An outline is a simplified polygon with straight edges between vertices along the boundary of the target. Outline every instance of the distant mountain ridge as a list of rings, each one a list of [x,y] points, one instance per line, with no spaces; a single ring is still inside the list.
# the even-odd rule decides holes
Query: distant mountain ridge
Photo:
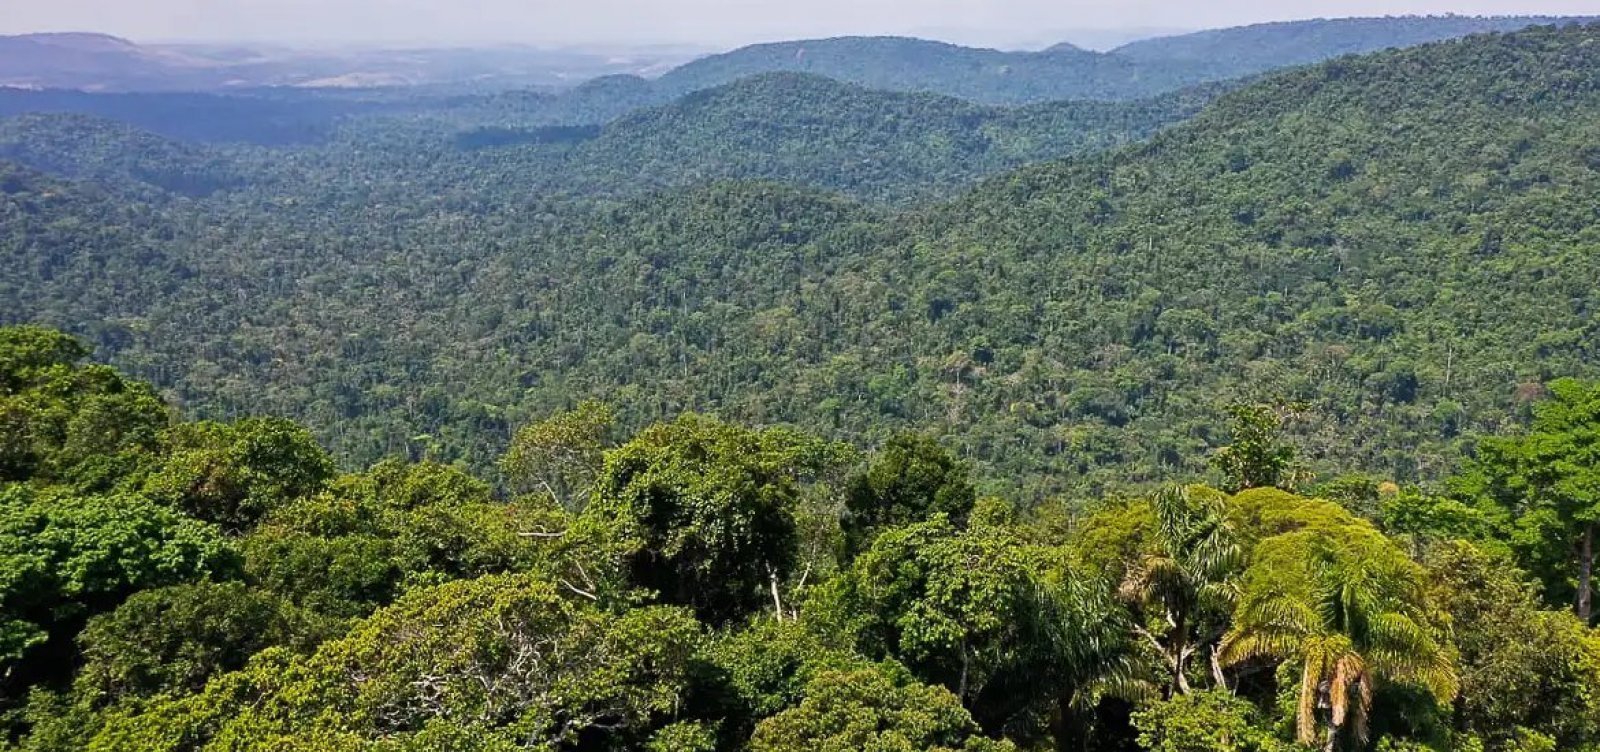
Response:
[[[1535,26],[1580,24],[1600,20],[1600,16],[1572,17],[1544,16],[1483,17],[1448,15],[1326,19],[1259,24],[1141,40],[1113,49],[1111,54],[1145,63],[1190,61],[1211,64],[1223,75],[1244,75],[1287,66],[1309,64],[1341,56],[1418,45],[1484,33],[1517,31]]]
[[[842,37],[757,44],[691,61],[653,80],[634,76],[613,76],[552,96],[548,113],[566,122],[601,123],[643,106],[666,104],[683,95],[765,73],[784,72],[810,73],[878,90],[941,94],[989,105],[1023,105],[1066,100],[1126,101],[1151,98],[1200,84],[1223,81],[1339,57],[1492,32],[1510,32],[1543,25],[1573,25],[1595,20],[1587,17],[1509,17],[1421,16],[1301,21],[1250,26],[1144,40],[1103,54],[1063,43],[1035,52],[1000,51],[905,37]]]
[[[655,84],[669,93],[680,94],[760,73],[782,71],[813,73],[877,89],[939,93],[988,104],[1023,104],[1070,99],[1121,100],[1148,98],[1189,86],[1322,61],[1349,54],[1366,53],[1489,32],[1509,32],[1544,25],[1568,25],[1594,20],[1586,17],[1517,16],[1513,17],[1416,16],[1298,21],[1233,28],[1145,40],[1099,54],[1064,42],[1039,52],[1011,52],[899,37],[845,37],[754,45],[693,61],[664,74]]]
[[[199,44],[161,45],[141,44],[114,36],[91,33],[50,33],[0,37],[0,87],[118,92],[197,92],[273,86],[316,87],[410,86],[448,84],[509,87],[528,86],[570,86],[581,80],[618,73],[657,73],[691,56],[683,53],[655,52],[633,57],[509,46],[474,49],[405,49],[337,52]]]

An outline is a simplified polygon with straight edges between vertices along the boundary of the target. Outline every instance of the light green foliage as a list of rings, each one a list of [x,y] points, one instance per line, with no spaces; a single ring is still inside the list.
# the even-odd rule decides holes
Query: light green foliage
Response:
[[[33,491],[20,487],[0,489],[0,615],[0,669],[9,672],[40,670],[54,675],[70,667],[59,664],[18,668],[31,651],[51,641],[68,642],[87,617],[113,609],[138,590],[193,581],[229,570],[233,561],[231,552],[213,526],[185,518],[146,499],[130,495],[81,496],[65,491]]]
[[[304,427],[282,419],[246,419],[230,424],[205,422],[177,425],[164,438],[167,456],[160,469],[146,481],[143,491],[194,516],[235,532],[248,530],[279,505],[320,491],[335,472],[332,460]]]
[[[645,747],[645,752],[713,752],[717,751],[716,736],[705,724],[683,722],[670,725],[654,733]]]
[[[1226,691],[1214,690],[1180,695],[1149,705],[1134,714],[1133,723],[1139,733],[1138,742],[1141,749],[1151,752],[1290,752],[1291,746],[1276,739],[1261,719],[1258,707]]]
[[[556,505],[572,510],[579,506],[601,468],[605,449],[611,446],[608,437],[616,418],[609,405],[587,400],[575,408],[519,428],[509,449],[499,462],[501,471],[517,491],[549,494]]]
[[[538,498],[510,505],[493,500],[488,486],[458,469],[431,463],[408,464],[390,461],[334,481],[326,492],[285,503],[242,540],[247,576],[253,584],[283,596],[313,612],[337,619],[360,617],[391,601],[407,587],[507,571],[552,571],[570,545],[559,537],[568,525],[566,515]]]
[[[976,492],[969,478],[970,469],[932,438],[912,433],[892,438],[871,460],[867,468],[850,480],[845,503],[844,530],[847,553],[852,556],[866,549],[880,529],[926,521],[938,513],[958,526],[964,525],[976,500]]]
[[[767,717],[799,703],[810,680],[821,671],[858,669],[867,664],[867,660],[849,650],[833,645],[809,625],[798,620],[784,621],[762,618],[743,629],[720,637],[705,647],[705,658],[726,675],[726,681],[750,717],[756,719]]]
[[[176,749],[179,738],[208,749],[256,750],[317,749],[319,744],[376,745],[372,749],[424,749],[448,739],[472,740],[468,749],[558,749],[574,743],[583,735],[598,734],[612,750],[643,742],[681,707],[691,659],[700,639],[699,625],[683,610],[653,606],[612,615],[538,578],[502,574],[416,591],[356,626],[347,636],[326,644],[310,659],[289,659],[269,651],[242,672],[217,679],[200,695],[162,701],[112,717],[90,749]]]
[[[1171,487],[1155,495],[1150,503],[1156,523],[1150,546],[1137,552],[1120,583],[1118,594],[1132,612],[1134,630],[1159,652],[1167,680],[1163,690],[1169,694],[1186,694],[1191,691],[1190,666],[1195,657],[1214,663],[1221,638],[1227,630],[1229,616],[1238,597],[1238,581],[1246,558],[1226,514],[1226,496],[1207,488]],[[1227,688],[1219,667],[1212,669],[1211,683]]]
[[[1211,461],[1223,477],[1223,488],[1231,492],[1257,488],[1281,487],[1293,491],[1297,481],[1294,448],[1282,442],[1283,417],[1273,406],[1241,404],[1229,408],[1231,423],[1231,443],[1217,450]]]
[[[1380,510],[1381,527],[1387,534],[1409,536],[1420,542],[1455,539],[1482,542],[1491,539],[1495,532],[1493,518],[1482,510],[1452,498],[1411,491],[1404,491],[1383,499]]]
[[[1016,749],[1008,742],[996,742],[982,737],[972,719],[955,696],[941,688],[919,684],[901,670],[888,666],[864,668],[852,671],[822,673],[807,684],[803,703],[760,723],[749,745],[752,752],[1003,752]]]
[[[1331,527],[1309,527],[1268,538],[1255,546],[1243,577],[1240,600],[1221,650],[1222,663],[1234,665],[1261,659],[1283,661],[1280,675],[1298,685],[1291,708],[1298,742],[1366,743],[1374,694],[1385,684],[1410,684],[1426,691],[1441,705],[1454,699],[1460,685],[1437,613],[1428,598],[1421,568],[1369,525],[1351,524]]]
[[[1342,506],[1325,500],[1304,498],[1279,489],[1254,489],[1237,494],[1228,501],[1227,510],[1229,521],[1247,548],[1274,536],[1300,531],[1332,531],[1347,528],[1372,528],[1370,523],[1357,517]]]

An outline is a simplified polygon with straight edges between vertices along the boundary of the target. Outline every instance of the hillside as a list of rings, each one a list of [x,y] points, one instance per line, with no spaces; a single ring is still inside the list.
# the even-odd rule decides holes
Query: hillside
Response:
[[[808,74],[774,73],[691,94],[671,104],[632,113],[614,121],[564,156],[560,166],[548,168],[551,184],[613,193],[682,186],[727,179],[768,180],[837,191],[862,199],[892,203],[951,194],[983,177],[1026,164],[1112,148],[1144,139],[1161,128],[1191,116],[1221,89],[1198,90],[1138,103],[1059,103],[1020,108],[987,107],[948,97],[875,91]]]
[[[121,364],[196,364],[157,378],[203,415],[262,410],[291,413],[314,425],[347,457],[364,459],[405,448],[483,460],[498,451],[511,425],[591,395],[616,402],[630,426],[697,408],[756,423],[792,422],[871,440],[906,425],[937,431],[1030,496],[1063,489],[1117,486],[1192,471],[1226,403],[1238,398],[1303,400],[1311,410],[1296,429],[1314,463],[1409,479],[1445,472],[1456,443],[1497,427],[1531,385],[1552,376],[1594,374],[1595,165],[1600,29],[1589,27],[1485,37],[1337,62],[1273,77],[1229,96],[1146,146],[1001,176],[954,203],[891,219],[832,199],[770,185],[723,185],[594,207],[541,200],[496,177],[526,171],[498,150],[477,151],[471,172],[361,173],[321,152],[292,162],[294,194],[234,192],[162,213],[170,254],[199,270],[193,278],[145,280],[171,288],[159,307],[99,342]],[[20,278],[14,311],[65,310]],[[57,324],[87,327],[97,302],[81,298]],[[374,153],[441,168],[441,155]],[[719,106],[713,93],[687,106]]]
[[[992,104],[1012,104],[1063,99],[1127,99],[1153,95],[1199,79],[1184,79],[1178,71],[1141,69],[1127,61],[1068,47],[1037,53],[1001,52],[917,39],[890,37],[847,37],[755,45],[690,62],[663,75],[656,85],[673,92],[693,91],[759,73],[778,71],[806,72],[879,89],[932,92]]]
[[[1203,65],[1214,75],[1230,77],[1319,62],[1343,56],[1419,45],[1477,34],[1516,31],[1535,26],[1581,23],[1594,20],[1590,18],[1535,16],[1479,17],[1474,16],[1408,16],[1400,17],[1324,19],[1263,24],[1206,31],[1137,41],[1114,49],[1112,54],[1144,64],[1183,63]]]

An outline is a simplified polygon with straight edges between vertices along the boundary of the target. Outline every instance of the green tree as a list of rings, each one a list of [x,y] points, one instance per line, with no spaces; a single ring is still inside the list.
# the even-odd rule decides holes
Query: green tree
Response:
[[[1145,706],[1133,714],[1132,723],[1139,732],[1138,743],[1141,749],[1151,752],[1288,752],[1291,747],[1277,740],[1255,706],[1225,690],[1212,690],[1182,694]]]
[[[524,493],[537,490],[548,494],[558,506],[574,511],[602,468],[605,450],[611,446],[609,435],[617,419],[610,406],[594,401],[584,401],[575,408],[526,425],[518,429],[507,452],[500,460],[500,468],[514,490]]]
[[[186,518],[152,501],[131,495],[81,496],[60,490],[40,491],[14,487],[0,489],[0,627],[0,676],[25,683],[44,677],[60,677],[72,664],[70,645],[88,617],[110,611],[141,589],[191,582],[230,571],[235,565],[231,550],[213,526]]]
[[[166,457],[160,469],[145,482],[145,492],[196,517],[219,525],[231,532],[248,531],[273,509],[321,490],[334,474],[334,463],[306,429],[288,420],[272,418],[249,418],[230,424],[207,422],[182,424],[171,429],[165,437]]]
[[[325,644],[310,658],[295,658],[279,650],[264,651],[244,670],[218,678],[197,695],[163,697],[151,703],[117,707],[91,742],[89,750],[175,750],[207,747],[241,750],[325,749],[422,750],[453,740],[473,740],[468,749],[563,749],[589,743],[600,749],[640,749],[657,730],[672,723],[683,706],[701,629],[685,609],[649,606],[614,614],[535,576],[494,575],[415,590],[357,625],[345,636]]]
[[[1223,475],[1223,489],[1233,492],[1255,488],[1279,487],[1292,491],[1299,480],[1295,448],[1283,442],[1282,433],[1284,418],[1279,409],[1269,405],[1255,404],[1236,404],[1229,408],[1231,444],[1218,449],[1212,458],[1212,463]]]
[[[760,722],[749,744],[752,752],[991,752],[1005,752],[1016,748],[1009,743],[985,739],[959,700],[946,689],[919,684],[903,669],[889,665],[839,672],[825,672],[808,682],[804,699],[798,706]]]
[[[128,380],[106,366],[79,364],[90,352],[84,343],[66,334],[38,327],[0,327],[0,481],[35,481],[72,483],[87,491],[107,491],[124,477],[138,473],[153,457],[158,447],[157,437],[170,421],[168,409],[146,384]]]
[[[964,525],[976,501],[976,491],[969,479],[970,469],[933,438],[917,434],[901,434],[890,440],[872,459],[867,468],[850,480],[846,496],[843,526],[847,553],[853,556],[866,548],[878,530],[926,521],[936,514],[942,514],[957,525]]]
[[[1187,694],[1191,691],[1190,662],[1199,653],[1209,662],[1214,688],[1228,689],[1218,656],[1219,645],[1238,594],[1237,578],[1244,566],[1244,555],[1226,516],[1225,497],[1209,489],[1176,486],[1157,493],[1151,503],[1157,522],[1150,548],[1133,561],[1121,583],[1118,593],[1133,611],[1133,629],[1161,655],[1167,673],[1166,694]]]
[[[885,531],[845,572],[819,590],[806,604],[805,617],[842,637],[863,654],[874,659],[892,658],[904,664],[921,680],[944,686],[963,702],[986,729],[997,730],[1027,711],[1053,711],[1055,701],[1098,671],[1106,631],[1120,627],[1113,613],[1090,608],[1088,594],[1070,579],[1048,579],[1061,567],[1047,550],[1026,546],[1009,530],[979,526],[960,531],[940,514],[930,521]]]
[[[1427,596],[1420,569],[1399,549],[1370,527],[1351,525],[1336,528],[1312,528],[1271,537],[1257,546],[1244,576],[1240,601],[1220,652],[1223,664],[1237,665],[1256,660],[1280,661],[1298,683],[1293,713],[1296,739],[1303,744],[1321,743],[1328,751],[1347,743],[1366,744],[1373,699],[1383,682],[1420,686],[1440,705],[1454,699],[1460,684]]]
[[[303,618],[281,599],[236,582],[221,583],[201,582],[137,592],[114,611],[92,618],[78,639],[84,662],[75,683],[75,693],[99,706],[127,697],[149,696],[167,692],[195,692],[215,675],[243,668],[250,656],[268,647],[293,644],[314,639]]]
[[[1461,540],[1430,545],[1425,555],[1431,597],[1449,617],[1462,690],[1455,704],[1454,720],[1458,731],[1480,738],[1494,751],[1519,749],[1519,738],[1529,733],[1550,738],[1553,749],[1589,749],[1600,743],[1600,639],[1569,612],[1541,610],[1535,591],[1503,552],[1486,551]]]
[[[770,602],[776,613],[783,613],[781,588],[796,560],[797,536],[794,512],[816,443],[785,431],[755,432],[692,415],[647,429],[622,446],[607,453],[604,468],[581,520],[587,531],[613,539],[609,546],[628,581],[655,594],[659,602],[690,606],[703,620],[720,625],[751,614]]]
[[[1453,484],[1455,492],[1465,498],[1477,500],[1497,510],[1524,565],[1542,577],[1550,596],[1570,596],[1580,620],[1592,623],[1596,529],[1600,522],[1600,384],[1567,379],[1549,384],[1550,398],[1535,406],[1532,426],[1525,435],[1486,439],[1478,447],[1477,455]]]

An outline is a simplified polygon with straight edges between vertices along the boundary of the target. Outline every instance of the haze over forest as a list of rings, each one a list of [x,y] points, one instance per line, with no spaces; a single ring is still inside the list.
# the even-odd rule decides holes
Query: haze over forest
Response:
[[[90,0],[63,0],[49,3],[16,3],[0,19],[0,34],[93,30],[147,42],[377,43],[431,46],[471,43],[528,43],[566,47],[596,44],[687,44],[715,48],[766,41],[841,35],[912,35],[971,45],[1010,47],[1072,41],[1073,33],[1147,29],[1172,32],[1324,17],[1457,14],[1466,15],[1585,15],[1596,11],[1586,0],[1312,0],[1289,4],[1249,0],[1197,3],[1161,0],[1109,3],[1096,0],[817,0],[807,3],[706,0],[539,0],[530,3],[519,0],[237,0],[225,3],[159,0],[129,4]]]

